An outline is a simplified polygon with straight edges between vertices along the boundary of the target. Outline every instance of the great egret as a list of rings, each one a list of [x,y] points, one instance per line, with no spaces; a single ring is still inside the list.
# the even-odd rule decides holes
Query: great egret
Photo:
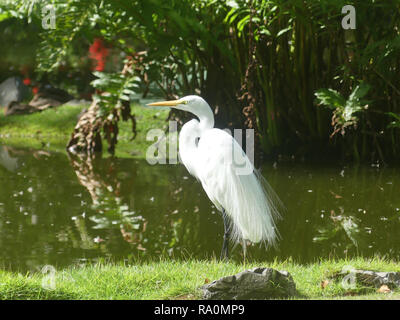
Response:
[[[254,243],[263,241],[273,245],[276,240],[277,232],[274,219],[279,216],[276,205],[273,200],[274,195],[265,180],[254,168],[251,162],[235,139],[227,132],[214,127],[214,117],[211,108],[203,98],[194,95],[190,95],[177,100],[157,102],[148,104],[148,106],[161,106],[173,108],[189,112],[195,115],[199,120],[194,119],[188,122],[183,126],[179,135],[179,153],[181,160],[191,175],[195,176],[201,183],[210,200],[222,214],[224,223],[224,235],[221,255],[221,259],[228,258],[229,238],[235,242],[248,240]],[[243,171],[243,165],[251,169]]]

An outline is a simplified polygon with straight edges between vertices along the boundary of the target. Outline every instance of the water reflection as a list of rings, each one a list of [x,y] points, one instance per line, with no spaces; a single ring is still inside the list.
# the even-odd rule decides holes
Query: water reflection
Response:
[[[42,150],[18,149],[7,146],[0,146],[0,264],[5,268],[23,270],[39,270],[45,263],[60,267],[80,261],[106,257],[117,260],[132,258],[145,259],[166,255],[176,258],[190,256],[197,258],[209,258],[214,255],[219,256],[223,233],[222,219],[205,195],[199,183],[189,176],[182,165],[160,165],[150,166],[147,162],[130,159],[104,158],[93,158],[55,153]],[[337,256],[342,257],[355,255],[372,256],[376,254],[397,258],[400,252],[398,233],[400,225],[400,200],[398,196],[400,177],[398,168],[382,169],[367,167],[343,168],[336,166],[289,164],[266,164],[263,168],[263,173],[282,200],[287,209],[278,225],[282,238],[277,247],[266,250],[264,246],[255,245],[248,249],[249,258],[259,260],[291,257],[300,262],[312,261],[321,257]],[[241,249],[239,245],[233,253],[233,259],[241,260]]]
[[[337,217],[332,209],[330,217],[332,221],[317,229],[318,234],[313,239],[314,242],[319,242],[323,243],[324,241],[331,242],[333,246],[337,246],[336,243],[346,243],[346,249],[354,247],[358,248],[359,244],[362,240],[362,234],[361,234],[358,226],[361,220],[352,216],[344,216],[342,207],[339,208],[342,209],[342,214]]]
[[[70,161],[80,184],[85,187],[89,194],[91,199],[90,203],[84,203],[85,207],[90,208],[89,215],[85,214],[90,223],[93,236],[89,241],[92,247],[97,245],[106,256],[124,258],[133,256],[145,258],[165,254],[178,257],[188,252],[192,253],[201,248],[201,241],[197,228],[201,227],[199,209],[204,207],[209,208],[208,200],[200,195],[201,189],[189,178],[181,167],[173,166],[152,167],[145,162],[111,158],[104,159],[70,155]],[[183,185],[188,195],[199,194],[195,200],[185,196],[182,192]],[[76,222],[83,221],[83,217],[77,217]],[[191,215],[196,212],[196,216]]]
[[[11,172],[13,172],[17,169],[18,165],[18,161],[17,158],[11,156],[10,153],[10,148],[6,146],[0,146],[0,165],[1,165],[6,169]]]
[[[90,208],[94,210],[95,214],[91,215],[89,218],[94,224],[91,229],[101,229],[106,230],[115,229],[119,229],[124,240],[129,243],[136,244],[136,248],[140,250],[145,250],[141,243],[140,239],[137,235],[146,230],[147,221],[140,215],[136,215],[134,210],[131,211],[128,204],[123,202],[121,195],[121,182],[117,177],[117,173],[113,159],[111,157],[106,163],[107,171],[101,171],[101,162],[92,157],[84,155],[69,155],[71,164],[81,185],[85,187],[89,193],[91,198],[91,204]],[[98,236],[94,240],[89,237],[84,238],[89,240],[87,246],[93,245],[93,243],[100,243],[106,241]],[[75,221],[80,221],[83,219],[79,217]]]

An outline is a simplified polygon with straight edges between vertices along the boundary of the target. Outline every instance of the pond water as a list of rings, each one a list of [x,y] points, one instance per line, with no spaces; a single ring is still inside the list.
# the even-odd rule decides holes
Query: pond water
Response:
[[[131,258],[143,260],[160,256],[205,258],[219,257],[222,243],[223,225],[221,217],[208,199],[199,183],[187,173],[183,165],[150,165],[144,160],[109,158],[86,159],[42,150],[19,149],[8,146],[0,146],[0,267],[11,270],[36,271],[48,263],[59,268],[84,261],[94,261],[101,257],[117,261]],[[400,227],[400,168],[381,168],[369,166],[343,167],[336,165],[309,165],[288,162],[264,164],[262,172],[285,205],[282,220],[277,223],[282,238],[275,249],[257,245],[248,247],[247,257],[254,260],[292,259],[301,263],[311,262],[320,258],[361,256],[370,257],[377,255],[397,259],[400,255],[399,231]],[[240,244],[232,251],[232,259],[242,261],[242,250]]]

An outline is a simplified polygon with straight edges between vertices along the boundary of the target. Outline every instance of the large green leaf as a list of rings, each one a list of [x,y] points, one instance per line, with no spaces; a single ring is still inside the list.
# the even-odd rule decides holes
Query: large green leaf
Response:
[[[341,94],[336,91],[337,90],[329,89],[320,89],[315,92],[315,95],[320,103],[324,105],[329,108],[333,109],[340,108],[344,108],[346,101]]]

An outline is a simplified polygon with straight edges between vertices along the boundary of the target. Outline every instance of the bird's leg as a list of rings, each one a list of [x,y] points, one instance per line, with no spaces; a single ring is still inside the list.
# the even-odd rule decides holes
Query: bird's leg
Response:
[[[222,260],[230,258],[229,257],[229,245],[230,229],[229,218],[228,218],[224,209],[222,209],[222,213],[224,225],[224,232],[223,243],[222,248],[221,255],[220,259]]]
[[[243,255],[243,262],[245,266],[246,260],[247,244],[247,241],[244,239],[242,239],[242,243]]]

